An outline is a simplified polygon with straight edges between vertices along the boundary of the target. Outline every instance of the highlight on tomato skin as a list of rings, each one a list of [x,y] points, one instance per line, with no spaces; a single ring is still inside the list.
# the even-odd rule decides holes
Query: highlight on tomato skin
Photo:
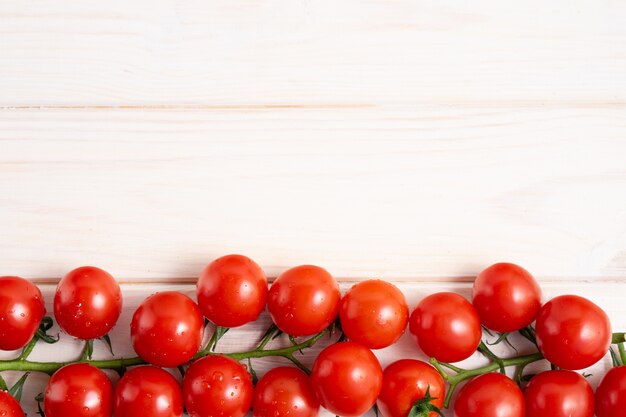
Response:
[[[181,387],[174,377],[165,370],[152,366],[138,366],[127,371],[118,382],[115,391],[115,398],[114,417],[183,417],[183,403]]]
[[[405,331],[408,322],[409,312],[406,300],[402,292],[393,284],[380,280],[366,280],[352,286],[341,300],[339,314],[342,329],[349,340],[359,343],[370,349],[379,349],[390,346],[398,340]]]
[[[358,417],[367,412],[375,403],[381,390],[383,374],[381,366],[375,355],[367,348],[357,343],[351,342],[340,342],[331,345],[322,350],[314,362],[311,378],[315,393],[321,405],[329,411],[343,417]]]
[[[267,302],[268,286],[266,275],[260,266],[250,258],[242,255],[233,254],[220,257],[205,267],[197,282],[197,296],[198,304],[204,316],[218,326],[231,328],[240,326],[256,320],[265,307]]]
[[[252,404],[254,388],[251,375],[243,365],[232,359],[223,355],[211,355],[194,361],[187,370],[183,379],[183,398],[187,411],[191,417],[244,417],[248,412]]]
[[[136,353],[145,361],[151,364],[162,367],[176,367],[185,363],[192,359],[199,349],[202,341],[204,329],[204,320],[199,308],[193,300],[184,294],[173,291],[166,291],[153,294],[144,300],[133,315],[131,323],[131,343]]]
[[[486,417],[490,416],[505,417],[525,417],[526,411],[524,396],[517,384],[510,378],[498,372],[493,372],[478,376],[471,380],[463,386],[459,392],[454,405],[454,417]],[[539,417],[533,414],[528,416]]]
[[[120,287],[116,280],[107,272],[99,268],[90,266],[83,266],[75,269],[67,273],[58,283],[54,298],[54,312],[56,320],[63,331],[70,335],[83,340],[96,339],[106,335],[116,324],[122,311],[122,295]]]
[[[0,350],[12,351],[22,348],[33,338],[46,311],[42,294],[38,287],[30,281],[20,277],[12,276],[2,276],[0,280]]]
[[[586,298],[575,295],[561,295],[550,300],[542,307],[536,321],[536,335],[538,348],[546,359],[561,369],[578,370],[592,366],[604,357],[609,350],[612,336],[611,324],[607,315],[601,308]]]
[[[578,373],[567,370],[551,370],[539,373],[530,380],[524,391],[526,406],[528,415],[535,417],[592,417],[594,413],[594,395],[593,390],[588,381]]]
[[[479,316],[472,304],[459,294],[448,292],[439,292],[428,296],[422,299],[411,314],[409,321],[409,330],[415,341],[426,356],[434,358],[442,362],[457,362],[468,358],[475,352],[481,342],[482,330]]]
[[[302,265],[284,271],[271,285],[268,298],[268,309],[272,320],[280,330],[291,336],[308,336],[316,334],[329,327],[338,316],[341,295],[338,283],[330,273],[321,267],[310,265]]]
[[[479,273],[473,284],[472,302],[480,317],[482,324],[489,329],[499,332],[513,332],[528,326],[535,320],[541,307],[542,291],[534,277],[526,269],[511,263],[496,263]]]
[[[253,412],[253,417],[314,417],[318,415],[320,405],[315,395],[311,381],[308,375],[301,370],[293,367],[277,367],[267,372],[257,383],[254,391]]]
[[[413,359],[401,359],[390,364],[384,369],[383,376],[382,388],[377,400],[378,409],[383,417],[406,417],[416,402],[423,399],[428,394],[432,399],[429,403],[441,410],[445,395],[445,382],[442,376],[428,363]],[[432,411],[427,417],[439,417],[438,412]]]

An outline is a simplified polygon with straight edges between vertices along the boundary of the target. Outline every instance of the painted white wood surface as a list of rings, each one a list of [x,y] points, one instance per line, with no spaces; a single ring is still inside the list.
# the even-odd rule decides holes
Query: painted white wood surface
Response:
[[[626,305],[623,301],[626,290],[626,283],[550,283],[542,285],[545,301],[559,294],[569,293],[585,296],[604,308],[611,319],[614,331],[626,331]],[[144,298],[154,292],[166,290],[180,290],[195,299],[195,287],[189,284],[183,285],[164,284],[160,285],[140,284],[127,284],[123,286],[124,302],[124,310],[116,328],[111,333],[115,356],[122,357],[135,356],[129,341],[130,335],[129,325],[134,311]],[[218,351],[228,352],[241,351],[253,348],[269,324],[269,317],[265,312],[257,322],[229,331],[218,345]],[[397,283],[407,298],[411,309],[426,295],[439,291],[456,291],[470,298],[471,290],[471,283],[408,283]],[[34,360],[71,360],[80,356],[82,344],[66,335],[62,335],[60,342],[54,345],[39,344],[30,357]],[[398,359],[409,358],[425,359],[407,332],[399,342],[388,348],[375,351],[383,367]],[[32,398],[44,389],[48,377],[42,374],[32,373],[26,386],[22,404],[27,412],[36,412],[36,405]],[[610,367],[610,359],[608,355],[601,362],[584,371],[593,375],[588,379],[594,387],[602,376]],[[254,360],[253,365],[260,376],[272,367],[290,364],[282,359],[270,358]],[[314,358],[323,346],[327,344],[322,341],[312,349],[306,350],[302,361],[308,365],[312,365]],[[485,364],[486,360],[477,354],[460,364],[465,367],[472,368]],[[44,285],[42,288],[48,311],[52,311],[53,285]],[[110,354],[102,344],[96,342],[94,358],[101,359],[109,358]],[[522,354],[533,350],[520,338],[514,339]],[[512,351],[504,346],[497,346],[493,351],[500,355],[515,355]],[[528,367],[527,372],[532,373],[547,367],[546,363],[538,363]],[[10,384],[19,377],[20,373],[2,372]],[[17,355],[7,352],[0,352],[0,358],[4,359]],[[351,284],[344,283],[341,288],[346,291]],[[274,343],[290,343],[286,340],[278,340]],[[110,377],[116,380],[116,374],[111,372]],[[320,413],[321,416],[331,416],[331,413]],[[453,413],[449,412],[445,414],[451,417]],[[51,332],[59,331],[56,327]],[[175,370],[173,374],[178,376]]]

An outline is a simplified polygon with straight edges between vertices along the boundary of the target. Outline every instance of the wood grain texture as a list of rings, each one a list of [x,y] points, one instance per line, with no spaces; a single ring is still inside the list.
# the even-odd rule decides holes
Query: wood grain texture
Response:
[[[100,265],[122,281],[163,280],[197,277],[204,265],[216,257],[231,252],[244,253],[258,261],[271,277],[296,264],[317,263],[346,280],[379,277],[390,279],[468,279],[493,262],[507,260],[522,264],[541,279],[622,280],[626,277],[626,124],[623,109],[567,108],[396,108],[380,109],[256,109],[112,110],[106,109],[0,110],[0,228],[3,236],[0,260],[4,274],[56,279],[80,264]]]
[[[222,1],[191,0],[121,1],[4,1],[0,2],[0,69],[0,104],[6,106],[40,106],[79,105],[93,106],[164,105],[335,105],[424,104],[463,105],[469,103],[490,103],[497,107],[533,105],[623,107],[626,102],[626,26],[626,3],[612,0],[530,1],[512,4],[494,0],[437,2],[429,0],[302,1],[273,0],[260,3],[248,0]]]
[[[623,301],[623,296],[626,292],[626,283],[551,283],[542,285],[545,300],[564,293],[578,294],[586,297],[603,307],[609,316],[615,331],[624,331],[626,327],[626,305]],[[145,297],[157,291],[170,290],[182,291],[195,299],[195,287],[190,285],[123,284],[124,304],[123,316],[111,333],[115,356],[120,357],[135,356],[130,343],[129,325],[133,312]],[[219,343],[218,350],[225,352],[243,351],[253,348],[270,323],[268,315],[264,312],[259,321],[230,331]],[[467,283],[403,283],[397,283],[405,295],[411,309],[425,296],[438,291],[456,291],[469,298],[472,286]],[[62,334],[60,343],[53,345],[39,344],[30,356],[34,360],[71,360],[80,356],[82,343]],[[375,352],[383,367],[398,359],[409,358],[426,359],[407,333],[396,345]],[[26,386],[22,404],[27,412],[35,414],[36,406],[32,398],[44,389],[48,377],[42,374],[32,373]],[[595,386],[601,377],[610,367],[611,362],[608,355],[601,362],[584,371],[593,375],[588,379]],[[272,367],[289,364],[281,359],[265,358],[254,361],[253,366],[260,376]],[[303,362],[310,366],[319,352],[328,342],[323,341],[310,350],[305,351]],[[484,358],[477,354],[460,364],[464,367],[473,368],[486,363]],[[47,310],[52,312],[53,285],[42,285],[42,291],[47,302]],[[94,358],[105,359],[111,357],[104,345],[96,342]],[[498,346],[493,349],[499,355],[515,355],[512,351],[504,346]],[[547,368],[546,363],[538,363],[528,367],[527,372],[532,373]],[[11,383],[21,376],[16,372],[3,372],[7,382]],[[522,346],[520,352],[527,353],[531,348],[519,338],[513,340],[518,346]],[[4,359],[16,356],[16,353],[0,352],[0,358]],[[276,340],[276,346],[290,342],[287,340]],[[349,284],[342,284],[342,291],[349,289]],[[321,416],[328,417],[330,413],[322,412]],[[111,372],[110,377],[116,380],[116,375]],[[50,332],[59,331],[56,327]]]

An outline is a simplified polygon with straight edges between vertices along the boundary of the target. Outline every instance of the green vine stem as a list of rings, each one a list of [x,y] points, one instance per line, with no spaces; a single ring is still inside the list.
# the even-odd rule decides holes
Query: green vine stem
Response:
[[[98,368],[114,370],[120,374],[124,372],[127,367],[146,364],[147,363],[138,357],[101,360],[88,360],[82,359],[78,361],[56,362],[41,362],[29,361],[22,356],[12,360],[4,360],[0,361],[0,371],[31,371],[52,374],[63,366],[73,363],[86,363]],[[234,359],[240,361],[251,358],[276,357],[283,357],[287,359],[304,371],[310,374],[310,370],[293,355],[298,351],[312,347],[316,343],[329,331],[327,329],[299,343],[282,348],[274,349],[265,349],[268,342],[264,338],[261,342],[255,349],[243,352],[223,353],[223,355]],[[199,352],[195,358],[218,354],[207,349]]]

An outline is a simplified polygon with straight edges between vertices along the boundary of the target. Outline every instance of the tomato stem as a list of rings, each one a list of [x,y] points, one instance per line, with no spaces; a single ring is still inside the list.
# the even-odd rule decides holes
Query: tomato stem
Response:
[[[622,364],[626,365],[626,349],[624,343],[620,343],[619,345],[618,343],[618,348],[620,355],[620,359],[621,357]]]
[[[0,391],[7,391],[8,389],[7,385],[3,377],[0,374]]]
[[[26,360],[33,350],[35,346],[39,340],[39,338],[36,333],[35,335],[30,341],[24,348],[22,352],[17,359],[22,360]]]

